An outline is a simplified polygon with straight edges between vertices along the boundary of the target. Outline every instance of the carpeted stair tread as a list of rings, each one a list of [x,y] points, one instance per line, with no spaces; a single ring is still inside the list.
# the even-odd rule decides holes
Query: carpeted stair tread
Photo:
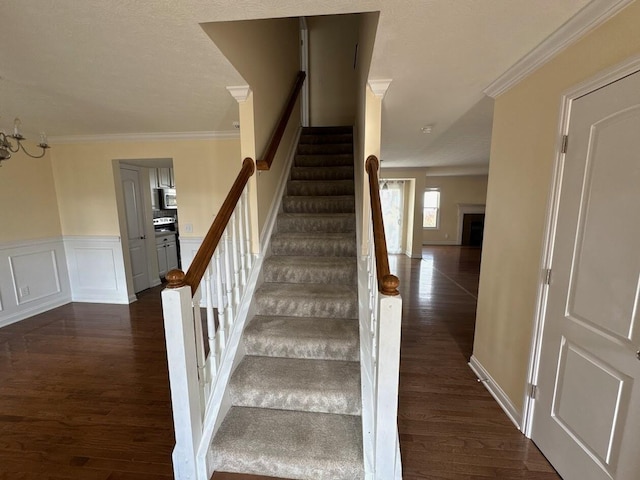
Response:
[[[297,148],[297,153],[305,155],[312,154],[334,154],[353,153],[353,145],[350,141],[349,143],[342,143],[320,144],[299,144]]]
[[[346,143],[351,143],[353,140],[352,133],[330,133],[316,134],[302,133],[300,137],[299,144],[327,144],[331,143],[335,144]]]
[[[209,453],[214,470],[306,480],[354,480],[363,478],[362,430],[360,417],[356,416],[243,407],[232,407],[222,424]]]
[[[292,180],[287,183],[287,196],[319,196],[342,195],[355,195],[354,180],[336,180],[317,182],[302,180]]]
[[[294,232],[307,233],[313,232],[318,233],[323,232],[328,233],[351,232],[355,232],[355,214],[351,213],[306,214],[302,213],[281,213],[277,219],[277,231],[281,233],[290,233]]]
[[[326,167],[348,166],[353,167],[354,163],[353,154],[334,154],[324,155],[320,154],[312,155],[299,155],[295,155],[294,164],[297,167]]]
[[[263,269],[265,282],[298,283],[348,284],[355,285],[357,271],[356,258],[331,257],[285,256],[272,256],[265,260]]]
[[[282,199],[284,212],[289,213],[353,213],[355,210],[355,199],[353,195],[331,195],[329,196],[286,196]]]
[[[301,134],[304,135],[323,135],[344,134],[348,134],[353,132],[353,126],[316,126],[314,127],[303,127]]]
[[[356,286],[342,285],[303,284],[265,283],[255,292],[256,314],[261,315],[274,315],[285,316],[333,318],[357,318],[358,313],[357,290]]]
[[[321,181],[330,180],[353,180],[354,176],[354,168],[350,166],[320,167],[300,167],[294,166],[291,170],[291,180]]]
[[[360,366],[358,362],[253,356],[245,356],[235,371],[230,383],[231,402],[235,406],[252,407],[352,415],[359,415],[361,411],[360,386]]]
[[[357,319],[271,316],[255,316],[245,330],[243,339],[245,348],[248,355],[334,360],[359,361],[359,328]]]
[[[356,255],[356,245],[355,232],[339,233],[289,232],[291,233],[278,233],[273,236],[271,242],[271,250],[274,255],[313,256],[328,256],[347,257]]]

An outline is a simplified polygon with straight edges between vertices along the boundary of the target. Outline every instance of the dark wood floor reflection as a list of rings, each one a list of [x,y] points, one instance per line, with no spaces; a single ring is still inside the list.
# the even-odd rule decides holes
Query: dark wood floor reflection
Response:
[[[159,288],[143,292],[131,306],[87,304],[71,304],[0,329],[0,480],[163,480],[173,478],[170,454],[174,444]],[[425,248],[422,261],[400,256],[392,257],[392,270],[399,274],[404,302],[399,418],[399,426],[405,479],[559,479],[532,443],[518,432],[482,385],[478,384],[467,364],[472,348],[480,251],[457,247]],[[258,480],[265,478],[217,473],[214,480]]]
[[[73,303],[0,329],[0,480],[160,480],[173,478],[170,455],[174,443],[159,287],[142,293],[138,301],[129,306]]]
[[[548,480],[560,478],[533,444],[521,434],[474,375],[467,364],[472,352],[481,250],[474,248],[439,246],[423,248],[422,259],[410,259],[402,255],[391,257],[391,270],[400,277],[403,300],[403,316],[399,407],[399,427],[404,479],[529,479]]]

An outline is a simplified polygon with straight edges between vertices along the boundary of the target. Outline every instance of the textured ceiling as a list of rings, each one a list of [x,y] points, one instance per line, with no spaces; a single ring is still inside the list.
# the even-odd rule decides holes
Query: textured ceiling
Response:
[[[153,2],[134,0],[1,0],[0,12],[4,27],[0,31],[0,129],[10,130],[14,116],[21,116],[25,133],[32,136],[43,130],[52,136],[228,131],[237,116],[237,106],[224,87],[244,83],[198,25],[206,22],[291,16],[307,16],[380,10],[380,17],[370,73],[370,79],[392,78],[392,83],[383,102],[383,166],[475,166],[488,164],[492,108],[492,101],[482,95],[483,89],[587,4],[589,0],[321,0],[306,1],[296,0],[161,0]],[[425,136],[419,127],[434,124],[433,133]]]

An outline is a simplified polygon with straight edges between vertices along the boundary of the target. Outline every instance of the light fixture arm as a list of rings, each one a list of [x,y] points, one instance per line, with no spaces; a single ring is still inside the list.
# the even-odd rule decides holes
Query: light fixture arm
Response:
[[[46,134],[41,133],[40,143],[37,145],[41,150],[40,154],[33,154],[26,150],[26,149],[22,142],[27,139],[19,132],[20,120],[16,118],[15,123],[14,132],[12,135],[8,135],[1,131],[0,132],[0,165],[3,160],[11,159],[12,153],[16,153],[21,150],[28,156],[32,158],[42,158],[50,147],[47,142]]]

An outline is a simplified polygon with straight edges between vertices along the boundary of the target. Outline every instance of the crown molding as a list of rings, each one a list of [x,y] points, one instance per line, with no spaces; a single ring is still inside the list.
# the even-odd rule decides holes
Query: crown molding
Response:
[[[149,133],[123,134],[74,135],[62,136],[49,136],[49,143],[50,145],[61,144],[88,143],[115,142],[132,142],[155,141],[186,140],[234,139],[241,137],[238,131],[201,131],[199,132],[171,132]]]
[[[495,98],[507,91],[569,46],[583,37],[611,18],[635,0],[593,0],[558,29],[512,66],[485,89],[484,93],[490,97]]]
[[[244,85],[240,86],[227,86],[226,88],[236,101],[239,103],[246,101],[251,92],[249,85]]]
[[[368,80],[368,84],[375,96],[381,99],[383,99],[392,80],[393,79],[381,79],[377,80]]]

